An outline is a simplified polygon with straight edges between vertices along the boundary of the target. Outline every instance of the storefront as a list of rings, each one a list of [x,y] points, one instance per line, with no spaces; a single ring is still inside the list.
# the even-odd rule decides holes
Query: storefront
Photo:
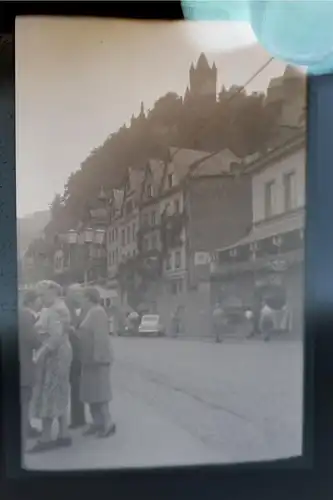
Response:
[[[238,304],[241,309],[252,308],[259,295],[261,300],[271,301],[274,307],[287,306],[291,313],[291,335],[297,337],[302,336],[303,326],[304,267],[303,229],[296,229],[253,241],[248,238],[232,248],[220,250],[215,256],[215,261],[211,271],[211,303],[227,304],[231,301]]]

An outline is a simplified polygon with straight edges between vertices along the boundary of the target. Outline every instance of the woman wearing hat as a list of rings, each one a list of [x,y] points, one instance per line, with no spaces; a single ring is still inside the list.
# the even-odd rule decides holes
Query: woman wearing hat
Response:
[[[89,406],[93,422],[84,432],[85,435],[96,435],[102,438],[114,434],[116,428],[110,415],[109,404],[111,400],[111,387],[110,370],[113,357],[110,342],[108,317],[104,309],[100,304],[100,295],[97,289],[91,287],[84,289],[83,296],[83,308],[88,311],[79,328],[79,335],[81,347],[81,361],[82,365],[80,392],[81,400]]]
[[[35,360],[36,364],[36,383],[33,395],[33,404],[34,416],[42,420],[42,432],[40,440],[36,443],[30,452],[43,452],[61,446],[71,446],[71,439],[69,435],[67,417],[70,395],[69,375],[72,358],[72,350],[68,336],[70,325],[70,314],[61,296],[61,287],[53,281],[44,281],[38,284],[37,289],[42,301],[43,308],[35,326],[42,340],[42,346],[37,353]],[[55,418],[59,421],[59,431],[57,440],[52,440],[52,425]]]

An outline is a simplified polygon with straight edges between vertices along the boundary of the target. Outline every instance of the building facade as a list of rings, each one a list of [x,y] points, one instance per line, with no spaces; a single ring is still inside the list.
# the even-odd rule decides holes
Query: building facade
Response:
[[[184,334],[194,336],[210,335],[210,303],[209,272],[210,252],[218,245],[227,244],[235,241],[248,232],[252,222],[251,187],[250,179],[231,172],[232,164],[236,163],[237,158],[228,151],[215,156],[204,152],[187,150],[173,150],[170,155],[171,160],[165,164],[157,195],[143,203],[140,209],[143,219],[149,221],[149,212],[160,213],[157,227],[159,233],[161,264],[159,277],[154,279],[145,294],[146,302],[152,304],[151,309],[158,312],[167,331],[171,331],[172,314],[181,306],[183,316]],[[236,225],[231,225],[236,219]]]
[[[222,301],[233,296],[241,305],[250,307],[253,301],[255,288],[259,286],[281,286],[285,292],[287,302],[292,310],[292,332],[295,337],[301,335],[303,319],[304,235],[305,203],[305,134],[303,129],[291,140],[248,165],[244,174],[252,178],[252,207],[253,219],[252,228],[249,234],[233,245],[226,246],[215,253],[215,259],[211,266],[212,294],[215,301]]]
[[[106,238],[107,254],[107,276],[115,288],[117,285],[116,278],[119,264],[122,259],[122,254],[120,234],[122,227],[122,222],[121,213],[124,191],[120,189],[118,190],[113,190],[111,194],[110,203],[110,220],[108,225]]]

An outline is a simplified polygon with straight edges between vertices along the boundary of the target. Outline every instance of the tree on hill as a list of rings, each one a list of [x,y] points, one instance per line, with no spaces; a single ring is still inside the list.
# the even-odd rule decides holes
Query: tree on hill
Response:
[[[169,92],[157,100],[149,112],[145,113],[142,103],[140,115],[133,117],[129,126],[124,125],[116,132],[109,136],[102,145],[93,150],[77,171],[70,175],[64,189],[62,200],[63,212],[66,218],[81,221],[86,211],[87,201],[96,198],[102,184],[107,191],[120,186],[126,174],[127,167],[143,168],[148,158],[153,157],[165,160],[169,146],[201,150],[212,152],[228,148],[240,158],[264,148],[273,132],[278,120],[278,107],[265,106],[265,95],[256,93],[248,95],[242,87],[233,86],[228,89],[222,88],[216,103],[194,98],[184,100],[174,92]]]

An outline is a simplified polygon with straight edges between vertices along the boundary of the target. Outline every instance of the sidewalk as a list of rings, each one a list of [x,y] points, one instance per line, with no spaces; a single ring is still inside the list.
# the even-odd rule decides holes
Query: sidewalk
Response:
[[[229,461],[223,454],[204,445],[201,441],[160,413],[155,411],[153,407],[126,391],[117,389],[111,407],[117,427],[116,435],[104,440],[91,437],[83,437],[80,430],[72,432],[73,444],[71,448],[55,450],[37,455],[25,455],[25,468],[36,470],[71,470],[117,468],[150,467],[218,463],[225,463]]]

